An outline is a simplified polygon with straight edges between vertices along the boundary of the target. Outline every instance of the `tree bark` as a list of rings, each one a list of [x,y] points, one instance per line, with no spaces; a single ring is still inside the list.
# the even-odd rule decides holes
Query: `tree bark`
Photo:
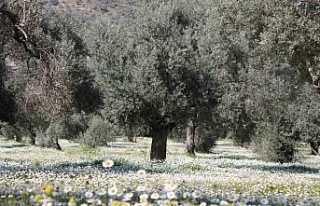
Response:
[[[152,140],[150,158],[150,160],[159,161],[163,161],[166,159],[167,141],[167,137],[169,133],[168,129],[164,128],[161,128],[157,129],[153,129],[151,130]]]
[[[308,143],[310,143],[311,150],[311,154],[314,155],[318,155],[319,153],[319,145],[317,141],[316,140],[312,140]]]
[[[320,74],[319,76],[313,68],[308,68],[308,71],[312,79],[312,83],[314,88],[316,89],[319,94],[320,92]]]
[[[62,149],[58,141],[58,138],[56,137],[50,136],[46,136],[48,137],[43,137],[37,138],[36,142],[36,146],[48,148],[53,148],[58,150],[62,150]]]
[[[32,145],[36,145],[36,134],[30,126],[28,129],[30,134],[29,135],[29,143]]]
[[[195,131],[196,127],[194,122],[193,120],[189,120],[187,124],[186,133],[186,140],[185,142],[186,152],[191,155],[195,155]]]
[[[58,150],[62,150],[62,149],[58,141],[58,138],[56,137],[50,137],[47,147],[52,148],[54,148]]]

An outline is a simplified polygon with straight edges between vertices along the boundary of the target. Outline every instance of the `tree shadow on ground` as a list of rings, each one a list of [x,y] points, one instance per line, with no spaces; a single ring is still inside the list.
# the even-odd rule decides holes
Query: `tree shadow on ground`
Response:
[[[215,155],[213,156],[201,156],[197,155],[193,158],[200,159],[223,159],[240,160],[260,160],[260,158],[258,157],[253,156],[239,155],[236,154],[232,155],[233,154],[228,155],[224,155],[220,153],[211,153]]]
[[[15,148],[25,147],[28,145],[24,144],[15,144],[13,145],[0,145],[0,148],[4,148],[8,149]]]
[[[315,174],[319,173],[319,169],[317,168],[301,165],[257,165],[240,165],[226,164],[224,165],[218,165],[218,167],[223,168],[231,168],[242,169],[244,168],[257,170],[264,171],[272,172],[273,173],[278,172],[282,172],[298,174]]]
[[[61,174],[65,175],[68,174],[76,174],[87,173],[91,171],[98,171],[112,173],[135,173],[139,170],[145,170],[148,174],[167,173],[171,169],[159,163],[155,164],[147,165],[137,163],[137,164],[128,161],[120,158],[121,159],[114,159],[114,164],[112,167],[108,168],[103,167],[103,160],[91,160],[80,162],[62,162],[50,164],[40,163],[38,162],[32,163],[29,161],[15,161],[8,159],[4,159],[0,160],[0,175],[12,172],[22,174],[43,173],[53,173],[58,175]]]

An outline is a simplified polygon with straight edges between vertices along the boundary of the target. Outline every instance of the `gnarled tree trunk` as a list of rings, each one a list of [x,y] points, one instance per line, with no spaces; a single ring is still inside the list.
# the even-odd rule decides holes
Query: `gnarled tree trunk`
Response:
[[[62,149],[58,141],[58,138],[56,137],[50,137],[50,139],[48,147],[53,148],[58,150],[62,150]]]
[[[314,88],[317,89],[317,92],[320,93],[320,74],[319,76],[313,68],[308,68],[308,71],[312,79],[312,83]]]
[[[53,148],[58,150],[62,150],[62,149],[58,141],[58,138],[57,137],[49,136],[47,137],[38,137],[36,141],[36,145],[42,147]]]
[[[29,131],[29,143],[32,145],[36,145],[36,134],[33,130],[31,126],[30,125],[28,129]]]
[[[166,128],[160,128],[154,129],[154,127],[151,131],[152,138],[151,151],[150,156],[150,160],[160,161],[164,161],[166,159],[167,141],[167,137],[169,133],[169,130]]]
[[[319,142],[316,140],[310,140],[309,142],[311,149],[311,154],[314,155],[318,155],[319,153]]]
[[[190,119],[187,124],[186,133],[186,137],[185,144],[186,152],[191,155],[195,155],[195,134],[196,126],[193,120]]]

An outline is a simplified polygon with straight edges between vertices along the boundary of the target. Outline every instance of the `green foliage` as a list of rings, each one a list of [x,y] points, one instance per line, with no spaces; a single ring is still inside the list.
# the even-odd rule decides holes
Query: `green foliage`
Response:
[[[85,144],[81,144],[80,149],[81,149],[81,153],[88,157],[88,156],[91,157],[96,157],[101,155],[101,150],[99,148],[93,147],[91,145],[84,143]]]
[[[217,139],[220,137],[219,131],[218,130],[214,131],[215,129],[212,125],[211,129],[210,127],[206,127],[202,125],[196,129],[197,135],[195,138],[195,151],[197,152],[210,153],[211,150],[216,144]]]
[[[207,29],[211,32],[208,41],[213,42],[206,49],[215,54],[215,64],[220,64],[224,72],[222,77],[225,94],[222,100],[222,116],[227,120],[229,131],[236,144],[242,146],[248,145],[256,132],[266,129],[265,134],[272,132],[276,135],[260,135],[259,141],[263,142],[266,137],[266,143],[286,145],[289,152],[295,145],[287,137],[297,133],[297,128],[305,128],[299,130],[303,133],[317,130],[316,105],[310,105],[310,102],[318,102],[312,97],[316,95],[314,91],[311,92],[310,77],[307,66],[317,67],[319,60],[318,54],[319,48],[319,39],[316,34],[319,29],[317,25],[319,21],[315,14],[320,3],[312,2],[301,2],[296,4],[289,1],[266,1],[262,2],[250,0],[230,4],[222,3],[215,7],[210,8],[209,23]],[[284,118],[290,123],[281,126],[277,124]],[[306,92],[304,82],[308,82],[307,86],[310,92]],[[268,125],[274,129],[264,127],[260,125]],[[309,109],[310,115],[305,114]],[[282,161],[288,161],[292,158],[285,159]],[[302,125],[308,125],[309,129]],[[305,136],[317,136],[314,134]],[[277,149],[282,150],[279,145]],[[304,113],[300,111],[299,106]],[[307,120],[309,118],[314,121]],[[256,128],[258,124],[260,128]],[[270,158],[275,160],[278,158]]]
[[[118,167],[125,166],[132,166],[132,165],[129,160],[128,160],[124,158],[121,157],[113,159],[114,162],[114,166],[120,166]]]
[[[290,136],[286,136],[280,133],[279,132],[277,127],[270,125],[259,125],[256,136],[252,143],[255,152],[258,153],[262,160],[271,161],[283,163],[293,162],[297,160],[297,141]]]
[[[109,142],[114,140],[114,133],[113,125],[109,122],[108,122],[99,116],[93,116],[89,123],[88,128],[84,134],[83,137],[80,138],[80,142],[91,147],[104,146],[108,145],[108,141]]]
[[[200,165],[192,163],[186,163],[182,165],[181,164],[181,168],[184,172],[186,170],[190,170],[195,172],[200,171],[205,171],[206,169],[206,168]]]
[[[118,24],[114,24],[111,20],[101,19],[95,23],[96,30],[91,30],[97,35],[89,34],[96,37],[90,44],[92,49],[100,47],[94,50],[95,54],[92,64],[99,74],[105,93],[109,116],[116,122],[122,125],[142,126],[146,125],[152,128],[169,128],[177,124],[184,124],[187,118],[209,110],[217,104],[218,90],[218,83],[214,74],[197,49],[197,30],[196,23],[191,17],[192,8],[178,3],[153,3],[139,4],[139,8],[132,9],[127,15],[119,19]]]
[[[97,72],[97,79],[104,91],[106,108],[104,116],[116,124],[124,128],[147,127],[153,139],[159,139],[158,143],[153,142],[151,156],[156,156],[153,151],[162,152],[162,158],[165,158],[165,143],[167,136],[176,125],[184,125],[189,118],[201,121],[208,118],[218,103],[221,95],[219,87],[219,83],[213,68],[208,63],[206,54],[200,49],[198,44],[200,29],[197,20],[201,20],[202,8],[196,3],[185,4],[178,1],[162,2],[142,2],[136,7],[129,8],[127,13],[118,18],[116,23],[111,19],[104,17],[98,18],[92,25],[93,29],[88,32],[88,45],[94,55],[90,58],[89,63]],[[159,147],[154,146],[159,143]]]
[[[233,2],[208,0],[187,2],[178,0],[166,1],[138,1],[113,17],[110,13],[92,18],[87,22],[78,14],[51,10],[42,15],[43,4],[33,0],[27,2],[3,0],[0,5],[0,120],[8,123],[2,127],[4,135],[12,139],[15,133],[33,133],[37,130],[46,131],[46,136],[61,137],[72,139],[82,135],[82,140],[93,146],[107,143],[115,130],[127,136],[151,136],[164,138],[174,128],[174,138],[181,139],[186,135],[184,126],[191,118],[198,127],[197,151],[209,151],[217,138],[229,135],[236,145],[248,147],[254,138],[254,147],[266,159],[284,162],[294,161],[295,141],[300,139],[307,142],[318,142],[320,134],[319,97],[313,86],[319,86],[320,41],[319,36],[319,1],[264,1],[250,0]],[[311,77],[308,67],[314,68],[316,78]],[[99,5],[108,5],[114,1],[99,1]],[[99,114],[104,118],[93,117]],[[14,63],[11,68],[7,63]]]
[[[65,121],[66,131],[65,130],[66,134],[65,135],[67,139],[75,139],[81,134],[85,133],[85,132],[89,126],[88,125],[90,120],[90,116],[83,112],[79,113],[75,112],[72,112],[71,115],[68,116]]]
[[[6,109],[7,115],[1,114],[1,119],[12,123],[14,122],[25,128],[25,130],[34,131],[38,129],[45,130],[48,126],[42,126],[41,122],[63,122],[71,115],[70,110],[72,108],[77,112],[95,113],[103,105],[101,93],[95,85],[93,72],[86,67],[86,58],[88,55],[88,51],[80,35],[81,30],[79,26],[80,19],[70,13],[66,14],[59,11],[50,10],[41,15],[43,7],[38,1],[31,1],[27,3],[5,1],[1,7],[5,15],[1,15],[1,22],[5,23],[1,29],[1,46],[1,53],[7,54],[4,59],[1,55],[0,62],[0,80],[0,96],[7,101],[1,101],[0,108],[0,114],[2,109]],[[59,136],[72,136],[80,132],[71,130],[78,130],[78,128],[72,129],[70,127],[66,130],[66,134],[62,134],[62,128]],[[4,67],[5,61],[13,62],[15,66],[10,70]],[[6,82],[6,88],[2,86],[3,73],[7,75]],[[56,126],[50,126],[48,133],[52,136],[56,135],[51,128]],[[14,27],[16,25],[22,25],[22,28]],[[7,93],[4,89],[11,88]],[[15,15],[15,20],[9,17]]]
[[[320,122],[319,109],[320,109],[319,105],[317,101],[319,100],[318,94],[314,92],[314,91],[308,84],[304,84],[302,88],[302,92],[299,95],[297,99],[296,103],[291,105],[291,110],[294,110],[294,114],[293,118],[294,118],[296,123],[295,126],[300,132],[301,134],[300,138],[307,142],[311,142],[312,141],[316,142],[320,140],[319,138],[320,134]]]
[[[1,134],[6,138],[6,139],[11,140],[15,139],[16,133],[16,132],[15,128],[7,123],[3,122],[1,122],[0,127]]]
[[[49,125],[45,132],[45,135],[51,137],[60,139],[61,138],[66,139],[64,138],[68,138],[65,135],[67,134],[66,130],[66,126],[63,122],[59,121],[58,122],[54,122]]]

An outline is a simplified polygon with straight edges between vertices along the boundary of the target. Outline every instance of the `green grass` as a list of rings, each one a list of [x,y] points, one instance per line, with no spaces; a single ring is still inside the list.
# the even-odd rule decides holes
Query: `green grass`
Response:
[[[194,199],[192,195],[186,199],[181,196],[176,199],[181,203],[185,201],[199,204],[203,201],[208,202],[213,193],[216,199],[229,201],[241,194],[246,194],[250,197],[270,197],[269,201],[277,202],[278,194],[282,194],[279,198],[290,199],[296,203],[303,199],[310,199],[314,201],[319,201],[320,193],[319,175],[320,165],[319,157],[307,155],[303,157],[304,162],[281,165],[277,163],[264,162],[249,150],[233,146],[227,141],[219,142],[211,154],[205,154],[197,153],[195,157],[191,157],[185,154],[183,144],[169,141],[167,159],[164,163],[153,163],[149,161],[150,139],[139,139],[137,143],[127,142],[120,138],[107,147],[91,148],[64,140],[60,141],[63,151],[46,148],[31,147],[26,145],[15,147],[16,142],[0,140],[0,195],[4,196],[0,200],[0,204],[11,205],[17,205],[17,202],[26,201],[26,195],[33,197],[38,194],[43,196],[44,192],[40,187],[44,185],[50,185],[61,188],[55,200],[59,202],[66,202],[75,197],[78,204],[87,201],[84,194],[89,191],[96,191],[102,188],[108,191],[114,185],[126,192],[134,192],[134,201],[139,201],[139,195],[146,192],[149,196],[153,192],[161,192],[168,181],[173,181],[176,195],[186,194],[194,192],[201,194],[201,198]],[[112,160],[114,164],[112,168],[103,168],[103,160]],[[110,196],[94,196],[104,201],[110,201]],[[144,170],[147,174],[142,177],[136,174],[138,170]],[[65,194],[63,188],[72,187],[72,192]],[[137,191],[140,186],[147,188],[145,192]],[[120,197],[124,198],[123,194],[114,200],[121,201]],[[37,202],[33,200],[32,204]]]

